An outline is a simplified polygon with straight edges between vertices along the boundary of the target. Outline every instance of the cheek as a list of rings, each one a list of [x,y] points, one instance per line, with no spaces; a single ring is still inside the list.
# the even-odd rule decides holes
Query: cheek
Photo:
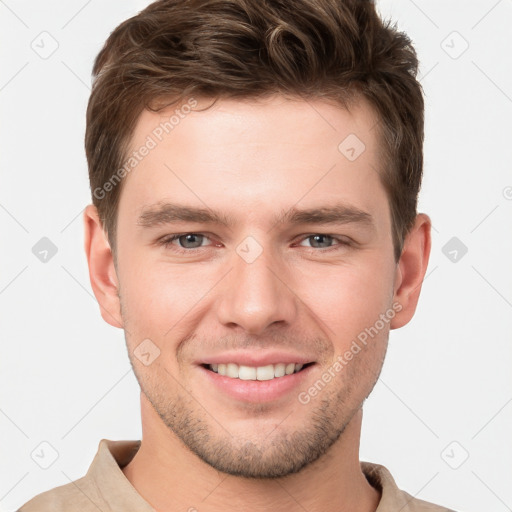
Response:
[[[134,252],[125,254],[120,268],[123,296],[132,319],[149,320],[154,326],[156,321],[170,323],[187,305],[193,299],[194,289],[197,285],[197,281],[191,281],[185,269],[150,258],[141,251],[140,255]]]
[[[372,265],[360,265],[332,267],[323,272],[316,271],[314,275],[307,276],[301,275],[299,295],[320,320],[329,338],[338,341],[341,346],[348,343],[366,328],[374,325],[380,314],[385,312],[390,306],[392,283],[391,273],[379,263]]]
[[[200,313],[208,302],[208,292],[214,287],[216,276],[204,271],[200,272],[185,265],[181,268],[158,261],[137,261],[133,256],[130,262],[128,258],[124,261],[124,268],[128,270],[121,276],[122,287],[121,294],[124,321],[128,331],[131,345],[135,346],[139,340],[150,338],[162,352],[172,352],[179,341],[190,334],[193,325]]]
[[[183,303],[179,301],[180,289],[176,282],[171,286],[172,280],[168,277],[161,275],[155,268],[136,260],[132,257],[126,257],[120,267],[121,296],[124,320],[132,336],[153,338],[162,338],[166,331],[172,327],[174,317],[178,314],[177,307]]]

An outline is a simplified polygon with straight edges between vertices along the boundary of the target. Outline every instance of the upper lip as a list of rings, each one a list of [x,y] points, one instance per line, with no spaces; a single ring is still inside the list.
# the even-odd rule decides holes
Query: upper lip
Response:
[[[290,353],[291,352],[268,351],[264,352],[260,351],[251,351],[235,350],[201,358],[197,363],[198,365],[211,364],[234,363],[240,365],[258,367],[273,364],[283,363],[287,364],[292,363],[304,364],[314,362],[313,358],[302,355]]]

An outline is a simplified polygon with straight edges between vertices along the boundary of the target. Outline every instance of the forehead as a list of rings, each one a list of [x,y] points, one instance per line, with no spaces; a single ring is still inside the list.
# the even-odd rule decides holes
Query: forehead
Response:
[[[266,141],[282,145],[288,143],[305,145],[318,144],[317,136],[325,137],[324,146],[335,146],[339,139],[350,134],[358,135],[370,151],[377,133],[378,116],[367,100],[363,99],[351,103],[349,110],[331,101],[312,99],[287,98],[278,94],[264,98],[231,99],[189,98],[157,112],[143,110],[137,121],[130,145],[132,151],[144,145],[146,137],[150,137],[158,145],[165,145],[171,141],[193,135],[198,138],[202,137],[206,144],[210,141],[219,147],[234,143],[242,143],[247,150],[252,142],[259,143]],[[275,139],[275,133],[279,133],[279,138]],[[217,130],[210,130],[214,126]]]
[[[158,112],[143,111],[137,123],[131,142],[129,154],[138,153],[136,166],[125,177],[120,207],[124,204],[136,216],[148,205],[167,200],[178,200],[204,207],[222,206],[226,210],[230,209],[257,212],[273,204],[280,210],[299,202],[303,204],[344,200],[362,209],[374,209],[383,193],[378,177],[379,151],[376,126],[377,118],[372,108],[365,102],[354,104],[349,111],[339,106],[319,100],[291,100],[278,95],[262,100],[221,99],[212,106],[212,99],[192,99]]]

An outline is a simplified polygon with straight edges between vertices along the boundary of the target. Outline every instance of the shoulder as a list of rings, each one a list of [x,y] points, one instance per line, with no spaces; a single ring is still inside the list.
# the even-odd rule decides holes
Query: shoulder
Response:
[[[83,477],[70,483],[50,489],[35,496],[20,507],[16,512],[63,512],[80,510],[82,512],[98,512],[98,510],[107,510],[106,504],[90,481],[87,477]]]
[[[394,512],[399,510],[402,512],[456,512],[446,507],[419,499],[400,489],[397,485],[389,470],[384,466],[379,464],[367,462],[361,462],[361,468],[370,484],[381,493],[381,499],[376,512]]]
[[[452,509],[416,498],[405,491],[400,491],[407,506],[403,510],[409,512],[457,512]]]

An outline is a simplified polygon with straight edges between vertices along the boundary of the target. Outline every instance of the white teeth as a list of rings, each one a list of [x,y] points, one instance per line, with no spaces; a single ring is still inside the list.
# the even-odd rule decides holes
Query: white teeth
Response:
[[[268,366],[258,367],[256,369],[256,376],[257,380],[261,381],[264,380],[270,380],[274,378],[274,365],[266,365]]]
[[[226,376],[233,378],[238,378],[239,374],[239,370],[238,365],[237,365],[233,363],[228,363],[226,366]]]
[[[244,380],[256,380],[257,374],[257,368],[254,367],[244,366],[241,365],[239,368],[239,376],[238,374],[239,379]]]
[[[213,364],[209,365],[209,368],[220,375],[232,378],[238,378],[242,380],[257,380],[262,381],[285,376],[300,371],[304,365],[302,364],[289,363],[289,364],[282,363],[257,367],[253,367],[234,364],[236,363],[221,363],[219,364]]]
[[[274,373],[275,377],[281,377],[285,375],[285,371],[286,365],[283,363],[279,363],[274,366]]]

